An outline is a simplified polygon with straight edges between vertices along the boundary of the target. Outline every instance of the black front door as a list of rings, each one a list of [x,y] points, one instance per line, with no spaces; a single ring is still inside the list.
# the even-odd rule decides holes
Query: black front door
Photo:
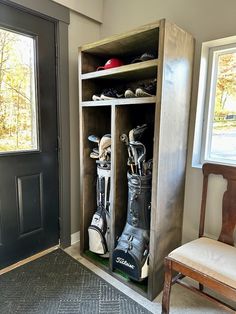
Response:
[[[59,210],[57,138],[57,108],[55,23],[43,18],[20,10],[0,2],[0,269],[12,263],[57,244],[59,240],[59,228],[58,224]]]

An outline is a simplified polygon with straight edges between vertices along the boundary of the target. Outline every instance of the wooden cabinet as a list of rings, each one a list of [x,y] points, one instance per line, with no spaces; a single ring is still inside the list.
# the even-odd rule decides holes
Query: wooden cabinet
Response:
[[[163,288],[163,259],[167,254],[181,243],[184,191],[189,113],[192,75],[194,41],[192,36],[177,26],[164,20],[147,25],[121,35],[117,35],[100,41],[82,46],[79,50],[79,95],[80,117],[80,170],[81,254],[95,263],[117,278],[152,300]],[[149,127],[149,151],[153,157],[153,166],[150,241],[149,278],[140,284],[130,281],[119,273],[112,270],[112,252],[125,224],[127,207],[127,153],[125,145],[120,141],[120,135],[143,123],[147,123]],[[109,260],[93,256],[88,250],[88,228],[96,208],[96,162],[89,157],[91,147],[87,139],[90,134],[102,135],[110,132],[112,136],[111,187],[111,233],[112,247]],[[127,98],[93,101],[92,95],[101,93],[102,89],[108,87],[131,87],[157,77],[157,93],[154,97]],[[122,59],[126,65],[115,68],[100,71],[96,71],[97,67],[105,64],[112,56]],[[129,63],[134,58],[145,52],[150,52],[155,55],[155,59],[136,63]]]

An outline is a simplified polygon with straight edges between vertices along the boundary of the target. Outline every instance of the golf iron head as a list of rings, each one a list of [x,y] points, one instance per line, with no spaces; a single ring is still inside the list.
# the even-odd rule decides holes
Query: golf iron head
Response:
[[[98,136],[94,135],[89,135],[88,138],[89,141],[95,143],[97,143],[99,146],[100,140],[100,138]]]

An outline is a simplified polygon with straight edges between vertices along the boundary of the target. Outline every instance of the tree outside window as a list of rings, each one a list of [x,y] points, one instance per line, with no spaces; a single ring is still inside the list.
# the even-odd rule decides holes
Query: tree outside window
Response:
[[[33,38],[0,28],[0,152],[2,153],[20,151],[34,150],[38,148],[37,129],[36,95],[35,70],[35,43]]]

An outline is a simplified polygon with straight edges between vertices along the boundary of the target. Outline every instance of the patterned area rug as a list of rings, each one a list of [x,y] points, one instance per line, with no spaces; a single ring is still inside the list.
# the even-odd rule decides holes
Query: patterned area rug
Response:
[[[0,313],[8,314],[17,313],[22,313],[26,314],[31,313],[71,313],[94,314],[98,313],[107,314],[146,314],[150,312],[102,279],[68,255],[63,250],[58,249],[38,259],[13,270],[0,276]]]

